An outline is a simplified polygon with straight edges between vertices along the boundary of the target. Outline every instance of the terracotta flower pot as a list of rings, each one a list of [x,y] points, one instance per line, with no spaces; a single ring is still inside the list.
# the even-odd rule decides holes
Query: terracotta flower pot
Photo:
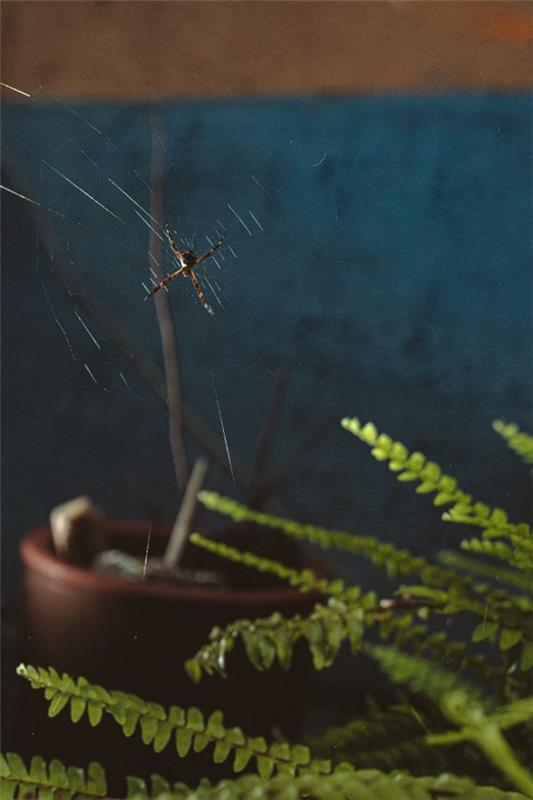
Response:
[[[207,677],[196,687],[184,672],[183,664],[207,639],[211,627],[242,618],[264,617],[276,610],[286,615],[307,612],[317,600],[317,595],[304,594],[282,584],[270,588],[226,589],[129,581],[68,564],[56,558],[49,529],[43,528],[30,531],[21,542],[21,555],[25,566],[24,589],[28,650],[25,657],[30,664],[55,666],[58,670],[86,676],[91,682],[131,692],[166,705],[196,705],[208,712],[220,707],[228,724],[238,724],[249,733],[269,735],[273,725],[288,735],[298,735],[305,700],[307,659],[295,654],[295,669],[285,673],[278,667],[260,674],[249,663],[239,647],[228,658],[228,678]],[[40,706],[38,716],[36,733],[44,746],[33,750],[79,764],[98,757],[101,743],[122,757],[131,772],[163,771],[160,753],[152,763],[150,751],[131,741],[126,742],[113,724],[109,730],[98,727],[99,734],[88,747],[88,722],[73,726],[66,719],[45,721],[44,699],[31,696],[32,706]],[[116,522],[109,524],[106,545],[141,555],[146,544],[147,524]],[[209,757],[192,756],[175,771],[177,779],[194,779],[212,771]],[[162,553],[169,531],[153,531],[151,553]],[[171,750],[172,763],[176,766],[176,753]],[[218,570],[225,568],[220,559],[216,561]],[[83,726],[83,736],[77,731]]]

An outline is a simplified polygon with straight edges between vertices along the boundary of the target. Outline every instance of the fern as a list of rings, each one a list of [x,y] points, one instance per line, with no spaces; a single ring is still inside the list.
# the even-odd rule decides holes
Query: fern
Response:
[[[349,629],[353,622],[353,610],[360,606],[359,599],[360,591],[356,586],[345,591],[342,582],[322,582],[313,584],[324,592],[337,593],[337,600],[346,599],[346,605],[331,603],[326,607],[319,605],[308,619],[297,617],[286,620],[277,615],[266,619],[240,620],[223,629],[217,628],[212,632],[209,643],[187,662],[186,667],[191,677],[197,682],[203,672],[225,674],[226,655],[233,649],[236,640],[242,639],[249,659],[258,670],[268,669],[277,659],[286,670],[290,665],[294,646],[299,639],[307,640],[311,648],[315,668],[320,669],[331,665],[343,641],[350,637]],[[522,668],[529,669],[530,636],[532,603],[528,598],[514,597],[499,589],[480,583],[470,584],[477,594],[483,594],[483,601],[468,594],[457,579],[450,589],[438,589],[427,586],[402,586],[401,595],[420,597],[426,610],[448,615],[469,613],[483,620],[473,631],[473,642],[493,639],[499,630],[502,649],[506,649],[522,641],[526,655],[520,661]],[[381,601],[380,607],[375,607],[375,595],[369,594],[363,607],[365,627],[378,620],[384,632],[393,627],[407,635],[397,637],[396,643],[409,641],[411,645],[439,646],[440,656],[453,663],[472,668],[485,677],[494,670],[484,669],[482,659],[466,655],[466,645],[446,642],[444,634],[432,636],[426,628],[412,628],[412,615],[404,624],[392,622],[386,612],[391,601]],[[303,526],[314,540],[349,542],[354,536],[340,532],[329,532],[305,526],[275,517],[250,511],[234,501],[204,492],[203,501],[235,518],[252,517],[256,521],[268,519],[270,524],[299,532]],[[297,585],[312,586],[310,573],[296,571],[279,564],[193,534],[193,540],[221,555],[249,566],[270,571]],[[405,611],[416,610],[416,605],[403,604]],[[358,613],[358,636],[363,617]],[[420,634],[416,643],[415,633]]]
[[[41,756],[33,757],[28,768],[20,756],[15,753],[0,754],[0,800],[21,800],[26,797],[36,800],[90,800],[107,797],[107,781],[104,769],[99,763],[91,762],[86,771],[78,767],[66,766],[56,758],[47,763]],[[186,800],[193,795],[193,790],[181,781],[171,784],[160,775],[152,774],[149,788],[143,779],[132,776],[126,776],[126,798],[155,798],[169,796],[176,800]],[[196,791],[211,788],[211,783],[203,778]]]
[[[533,464],[533,437],[530,435],[521,431],[515,423],[506,423],[500,420],[493,421],[493,429],[502,436],[511,450],[520,455],[526,464]]]
[[[33,756],[28,768],[21,757],[13,752],[5,755],[0,754],[0,800],[11,800],[15,798],[35,798],[35,800],[53,800],[57,797],[66,800],[75,797],[81,800],[107,797],[107,787],[105,773],[101,766],[95,762],[90,763],[86,772],[82,769],[74,767],[66,767],[59,759],[54,759],[47,763],[41,756]]]
[[[511,569],[469,557],[455,551],[450,551],[446,550],[439,553],[439,561],[447,568],[455,570],[459,570],[468,574],[481,576],[500,583],[504,583],[515,589],[530,591],[533,584],[533,573],[529,574],[519,570]],[[509,562],[513,555],[507,545],[503,545],[506,549],[506,553],[505,560]]]
[[[500,650],[507,650],[521,642],[528,650],[532,642],[531,615],[533,604],[528,597],[511,597],[505,594],[487,589],[483,603],[477,598],[472,598],[453,587],[449,592],[441,590],[439,596],[441,600],[440,605],[433,606],[436,613],[447,615],[469,613],[481,619],[472,632],[472,642],[479,642],[487,639],[494,640],[498,634]],[[435,599],[435,590],[424,586],[403,586],[401,592],[430,600]]]
[[[159,775],[152,776],[150,789],[142,779],[129,777],[127,781],[127,797],[131,800],[294,800],[305,797],[321,800],[352,800],[363,797],[367,800],[454,800],[527,800],[523,794],[476,786],[471,780],[447,774],[418,778],[399,773],[387,775],[377,770],[368,769],[356,771],[342,767],[330,775],[307,774],[296,777],[280,774],[267,780],[252,774],[232,780],[224,780],[213,786],[205,779],[194,790],[181,783],[171,784]],[[89,766],[86,779],[84,771],[78,768],[66,767],[55,759],[48,764],[38,757],[33,759],[28,770],[19,755],[9,753],[5,758],[0,755],[0,797],[4,800],[22,800],[27,797],[43,800],[69,800],[74,797],[78,800],[105,796],[105,776],[101,767],[95,763]]]
[[[253,775],[247,775],[236,780],[225,780],[213,787],[200,787],[187,796],[169,794],[161,795],[156,800],[298,800],[303,797],[312,800],[528,800],[525,795],[515,792],[508,792],[493,788],[476,786],[471,780],[446,773],[432,777],[415,777],[400,773],[386,774],[378,770],[368,769],[357,771],[340,770],[328,776],[306,774],[295,778],[279,775],[265,781]],[[146,795],[140,794],[130,800],[146,800]]]
[[[193,790],[188,786],[181,782],[176,782],[172,784],[164,778],[157,774],[152,774],[150,780],[149,788],[143,779],[133,776],[127,776],[126,780],[127,784],[127,798],[145,798],[145,800],[156,798],[171,797],[175,800],[186,800],[193,794]],[[204,778],[197,789],[202,789],[211,788],[211,782]]]
[[[378,600],[376,594],[332,580],[192,534],[193,543],[221,557],[272,574],[303,591],[319,592],[327,598],[307,616],[285,618],[278,612],[265,619],[235,621],[224,628],[214,628],[206,645],[185,664],[189,676],[198,683],[204,673],[225,675],[227,657],[240,640],[250,661],[259,670],[267,670],[276,662],[288,670],[297,641],[306,641],[316,670],[330,666],[344,644],[373,658],[396,686],[408,687],[402,705],[370,710],[364,720],[355,720],[315,741],[317,759],[305,745],[246,736],[240,728],[226,728],[219,710],[206,717],[198,708],[164,707],[132,695],[107,689],[53,670],[20,665],[17,672],[36,689],[44,690],[50,718],[67,709],[74,724],[86,716],[93,727],[108,713],[127,737],[138,731],[144,743],[159,752],[172,743],[179,757],[211,748],[215,764],[231,760],[234,773],[254,767],[258,772],[211,785],[205,780],[194,789],[152,775],[150,789],[141,778],[128,777],[127,796],[139,800],[291,800],[307,797],[317,800],[384,800],[458,798],[465,800],[512,800],[533,796],[533,778],[519,760],[528,751],[533,723],[530,671],[533,664],[532,598],[526,594],[533,569],[533,538],[528,524],[509,522],[506,512],[475,501],[435,464],[376,430],[372,422],[362,426],[357,419],[345,419],[342,425],[371,446],[375,459],[386,461],[401,481],[416,482],[418,494],[432,494],[435,506],[447,507],[443,519],[480,528],[480,536],[463,541],[461,549],[498,558],[503,566],[448,551],[441,555],[442,566],[373,538],[320,528],[246,508],[235,501],[207,491],[199,495],[205,506],[239,521],[251,521],[327,548],[333,547],[363,556],[401,582],[393,597]],[[0,759],[0,800],[62,800],[98,798],[106,795],[105,776],[100,765],[91,764],[86,773],[53,760],[48,764],[36,756],[28,768],[15,753]],[[466,775],[490,774],[489,764],[500,772],[505,786],[513,786],[525,794],[477,786],[468,778],[458,778],[446,772],[459,761]],[[498,422],[493,425],[515,451],[531,464],[533,439],[513,426]],[[449,623],[454,615],[465,615],[471,628],[470,641],[451,641],[439,621]],[[418,576],[421,584],[404,585],[409,576]],[[427,773],[423,777],[382,769]],[[486,658],[486,647],[492,647],[492,658]],[[324,757],[334,748],[333,762]],[[374,643],[378,637],[389,646]]]
[[[468,686],[454,673],[436,668],[434,664],[423,659],[414,657],[398,651],[394,648],[377,645],[368,647],[367,651],[375,659],[394,682],[398,684],[407,684],[414,692],[423,691],[435,700],[457,688]],[[479,697],[479,691],[471,685],[469,689],[472,696]]]
[[[523,549],[533,560],[533,539],[529,525],[525,523],[515,524],[509,523],[506,512],[499,508],[491,508],[486,504],[474,501],[471,496],[458,488],[456,479],[444,473],[437,463],[430,461],[420,452],[410,453],[402,443],[393,441],[387,434],[379,434],[372,422],[362,425],[357,418],[344,418],[341,423],[343,427],[371,447],[371,453],[377,460],[389,462],[389,468],[397,474],[397,479],[405,482],[418,481],[416,492],[421,494],[434,493],[433,503],[438,506],[448,505],[453,506],[442,516],[445,520],[480,526],[488,537],[497,536],[507,536],[518,549]]]
[[[461,729],[430,735],[426,739],[432,745],[448,745],[466,741],[475,743],[514,785],[531,796],[533,792],[533,776],[518,761],[501,732],[504,729],[533,721],[533,697],[522,699],[501,708],[493,709],[492,704],[482,697],[476,689],[461,682],[456,675],[437,668],[432,664],[421,659],[410,657],[391,648],[378,646],[370,648],[370,653],[395,683],[406,683],[413,691],[423,691],[436,701],[447,718]]]
[[[491,515],[487,516],[485,510],[480,512],[478,503],[474,506],[458,505],[442,515],[443,520],[480,527],[482,528],[482,542],[489,545],[484,551],[488,555],[494,555],[506,561],[512,566],[525,570],[533,570],[533,540],[530,527],[527,523],[512,524],[504,521],[504,517]],[[461,546],[465,549],[474,549],[462,541]],[[512,547],[507,546],[501,539],[507,540]],[[494,546],[494,552],[490,551],[490,544]],[[498,550],[497,545],[505,545]]]
[[[467,587],[473,583],[469,577],[458,577],[455,573],[431,564],[420,556],[415,556],[406,550],[400,549],[389,543],[384,543],[373,537],[358,536],[348,532],[324,529],[314,525],[302,523],[251,509],[230,498],[222,496],[214,492],[201,491],[197,497],[205,507],[227,516],[237,522],[252,522],[258,525],[277,529],[289,536],[301,540],[306,540],[325,549],[335,548],[368,558],[374,565],[385,569],[389,577],[407,577],[417,573],[428,585],[445,586],[457,584]]]
[[[476,748],[470,745],[464,746],[435,747],[428,743],[427,736],[430,730],[446,730],[448,722],[434,703],[422,703],[418,694],[416,704],[406,701],[383,708],[369,702],[364,717],[352,720],[344,726],[331,728],[319,737],[311,739],[309,743],[315,753],[333,758],[334,763],[347,761],[357,768],[376,768],[385,770],[406,769],[416,775],[437,774],[445,769],[449,763],[462,772],[479,770],[480,755]]]
[[[243,551],[220,542],[216,542],[198,533],[192,533],[189,539],[191,543],[228,560],[253,568],[261,572],[270,573],[281,579],[286,581],[292,586],[297,587],[302,591],[313,591],[343,599],[349,600],[357,598],[360,590],[356,587],[345,587],[344,582],[339,579],[332,581],[317,578],[309,569],[297,570],[275,561],[258,556],[252,552]]]
[[[417,451],[411,452],[400,442],[393,441],[391,437],[386,434],[379,434],[372,421],[362,425],[357,417],[342,419],[341,426],[357,437],[371,448],[371,452],[375,459],[389,462],[389,467],[392,471],[397,473],[397,480],[405,482],[418,481],[416,492],[420,494],[435,493],[433,501],[436,506],[441,506],[449,504],[467,503],[471,502],[471,496],[459,489],[456,479],[444,473],[438,464],[427,460],[424,454]]]
[[[504,542],[492,539],[484,539],[473,538],[460,541],[460,547],[465,550],[500,559],[512,567],[531,573],[533,570],[533,558],[527,553],[522,552],[520,548],[514,550]]]
[[[378,433],[372,422],[362,426],[357,418],[344,418],[341,425],[373,448],[371,452],[376,459],[390,462],[389,466],[401,481],[418,481],[417,493],[435,493],[434,504],[452,506],[443,515],[444,520],[478,526],[483,529],[483,539],[464,540],[461,544],[462,548],[498,557],[521,570],[533,570],[533,539],[529,525],[525,523],[510,523],[504,510],[473,501],[470,495],[458,488],[456,479],[444,474],[438,464],[428,461],[421,452],[410,453],[402,443],[393,441],[388,435]],[[504,649],[524,639],[527,653],[531,648],[531,611],[533,607],[529,598],[514,598],[505,592],[479,584],[471,584],[471,589],[484,596],[485,602],[481,604],[466,595],[465,586],[456,581],[443,600],[443,613],[471,612],[501,628],[501,644]],[[426,587],[419,587],[422,593],[430,593],[425,579]],[[526,655],[520,663],[528,665],[529,659]],[[509,543],[501,541],[502,537],[507,539]]]
[[[195,656],[186,662],[186,670],[192,679],[198,683],[204,671],[208,676],[215,673],[225,675],[226,659],[238,640],[242,640],[248,657],[254,667],[260,671],[269,669],[277,659],[283,669],[290,669],[295,644],[303,638],[310,648],[315,669],[321,669],[332,664],[343,642],[349,640],[353,654],[361,648],[365,617],[375,618],[377,611],[375,593],[369,593],[347,603],[331,598],[327,605],[316,604],[313,612],[308,617],[294,616],[287,619],[277,612],[268,617],[252,621],[244,619],[231,623],[224,628],[215,628],[211,631],[209,643],[202,647]]]
[[[375,593],[369,593],[348,603],[332,598],[327,605],[316,604],[313,612],[308,617],[294,616],[287,619],[277,612],[266,618],[238,620],[222,628],[216,626],[211,632],[209,640],[184,666],[194,682],[199,682],[203,673],[225,676],[227,658],[234,648],[237,641],[242,641],[248,658],[255,668],[261,671],[269,669],[277,661],[283,669],[290,669],[295,644],[302,638],[310,649],[315,670],[331,666],[345,640],[350,643],[352,653],[365,650],[364,633],[377,623],[381,638],[391,638],[394,644],[415,653],[423,653],[441,663],[452,665],[459,671],[472,672],[479,680],[501,684],[505,669],[487,664],[483,656],[471,654],[465,642],[449,642],[444,631],[433,632],[422,622],[415,623],[415,614],[429,610],[425,605],[413,604],[411,598],[376,601]]]
[[[471,675],[472,679],[492,686],[494,692],[498,692],[502,685],[506,672],[505,666],[488,664],[484,655],[472,653],[469,644],[463,641],[450,641],[443,630],[435,631],[419,620],[415,620],[411,614],[392,617],[381,622],[379,632],[381,639],[390,641],[395,647],[416,655],[421,655],[439,664],[445,664],[450,668],[454,668],[458,673]]]
[[[356,536],[347,532],[329,530],[249,509],[231,498],[223,497],[213,492],[200,492],[199,499],[206,507],[228,516],[238,522],[249,521],[263,526],[276,528],[290,536],[300,539],[305,539],[324,548],[336,548],[365,556],[371,560],[376,566],[385,567],[389,577],[407,577],[413,574],[418,574],[427,586],[445,586],[464,591],[471,590],[486,597],[489,588],[486,583],[477,582],[470,576],[459,576],[456,571],[442,569],[430,563],[420,556],[415,556],[405,550],[400,550],[391,545],[382,543],[372,537]],[[231,558],[253,566],[252,560],[258,562],[259,557],[247,552],[246,556],[235,548],[231,548]],[[499,598],[507,603],[512,602],[512,598],[500,589],[493,589],[492,594],[495,600]],[[484,616],[485,608],[465,600],[465,610],[476,610]],[[281,576],[279,569],[290,570],[282,564],[275,567],[271,564],[270,571],[278,570],[277,574]],[[217,543],[216,547],[219,555],[223,555],[224,546]],[[290,573],[286,571],[286,578],[290,580],[291,574],[296,579],[296,571]],[[261,559],[262,567],[266,570],[268,563],[267,559]],[[334,586],[339,586],[339,594],[343,595],[341,585],[334,581]]]
[[[48,715],[53,718],[70,705],[71,722],[78,723],[86,712],[91,726],[97,726],[102,719],[104,712],[108,713],[121,728],[126,737],[132,736],[138,726],[144,745],[152,745],[155,752],[162,752],[174,737],[176,753],[183,758],[191,751],[200,752],[213,745],[213,762],[222,764],[232,754],[234,772],[241,772],[253,758],[259,773],[263,778],[269,777],[274,770],[294,774],[300,770],[330,773],[331,762],[312,759],[308,748],[300,745],[291,746],[284,742],[267,743],[263,737],[247,737],[240,728],[225,729],[222,712],[214,711],[207,720],[196,706],[185,709],[174,705],[167,711],[159,704],[146,701],[136,696],[90,684],[83,676],[76,679],[65,673],[61,676],[53,669],[37,668],[20,664],[17,669],[18,674],[28,680],[34,689],[43,689],[49,704]]]

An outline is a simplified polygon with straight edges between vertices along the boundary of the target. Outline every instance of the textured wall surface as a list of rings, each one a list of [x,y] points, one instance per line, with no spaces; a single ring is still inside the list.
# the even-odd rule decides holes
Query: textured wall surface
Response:
[[[277,368],[284,367],[290,379],[282,428],[268,467],[271,475],[329,412],[356,414],[438,461],[471,492],[525,515],[528,507],[527,474],[490,429],[495,416],[530,426],[531,289],[530,270],[531,170],[531,102],[525,94],[462,93],[433,96],[408,95],[315,100],[173,103],[162,108],[165,152],[165,217],[179,235],[193,236],[200,251],[218,219],[229,229],[220,266],[208,262],[203,274],[215,280],[223,306],[212,319],[201,309],[189,285],[179,280],[169,286],[181,361],[184,400],[222,442],[217,399],[233,457],[251,469]],[[29,526],[44,521],[52,505],[78,493],[89,493],[112,513],[139,518],[149,502],[171,517],[177,505],[163,406],[87,311],[82,317],[101,346],[98,351],[73,313],[78,307],[50,268],[63,262],[83,283],[92,303],[104,304],[144,353],[162,363],[154,308],[144,302],[140,282],[147,279],[147,228],[133,212],[134,206],[106,179],[111,178],[147,208],[151,123],[147,107],[76,106],[73,111],[54,104],[9,107],[4,114],[8,175],[30,197],[65,216],[40,211],[41,238],[53,233],[52,259],[38,245],[18,199],[4,196],[4,499],[4,533],[11,565],[19,536]],[[277,496],[285,511],[302,518],[394,540],[430,553],[461,535],[441,524],[429,501],[396,483],[387,468],[373,462],[365,447],[335,427],[300,460]],[[209,484],[234,491],[220,470],[214,469]],[[107,212],[51,169],[59,170],[107,208]],[[228,204],[243,218],[249,231],[238,222]]]
[[[458,88],[511,90],[531,87],[531,44],[533,40],[533,8],[525,2],[415,2],[370,0],[354,2],[246,2],[195,2],[20,2],[3,4],[3,80],[28,91],[58,96],[120,101],[126,98],[138,101],[176,97],[308,94],[397,91],[445,91]]]

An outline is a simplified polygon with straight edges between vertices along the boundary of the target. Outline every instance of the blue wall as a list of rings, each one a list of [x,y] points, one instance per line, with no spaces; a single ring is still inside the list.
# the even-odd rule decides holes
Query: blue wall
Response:
[[[195,248],[203,251],[218,219],[228,228],[224,261],[206,263],[205,275],[217,281],[223,306],[212,319],[204,312],[185,280],[169,286],[180,352],[185,401],[221,439],[214,381],[232,454],[251,468],[277,367],[291,375],[282,432],[271,459],[271,473],[332,409],[374,420],[379,429],[430,455],[470,491],[523,517],[529,511],[528,473],[490,429],[497,416],[531,428],[531,101],[527,95],[488,94],[390,96],[329,99],[177,103],[161,108],[165,155],[165,218],[179,235],[195,236]],[[38,247],[22,201],[3,193],[4,424],[3,469],[6,592],[15,592],[17,541],[26,528],[46,519],[51,505],[86,492],[115,515],[140,517],[148,501],[172,517],[178,503],[167,440],[165,409],[100,328],[83,316],[102,348],[97,350],[73,314],[75,306]],[[162,363],[153,304],[143,303],[148,229],[133,212],[134,207],[107,179],[112,178],[143,206],[149,208],[150,108],[144,107],[30,105],[5,107],[3,124],[9,162],[33,199],[65,216],[41,212],[41,230],[51,229],[58,242],[52,258],[66,259],[92,296],[103,303],[149,356]],[[415,496],[346,433],[334,426],[284,485],[277,499],[288,514],[360,533],[378,535],[430,554],[459,540],[462,532],[441,523],[429,500]],[[118,216],[121,222],[60,177],[45,162],[60,171]],[[209,484],[234,492],[222,473],[214,468]],[[243,217],[252,235],[234,218],[228,203]],[[354,563],[353,570],[364,581],[365,569]],[[88,365],[100,385],[95,385],[83,364]]]

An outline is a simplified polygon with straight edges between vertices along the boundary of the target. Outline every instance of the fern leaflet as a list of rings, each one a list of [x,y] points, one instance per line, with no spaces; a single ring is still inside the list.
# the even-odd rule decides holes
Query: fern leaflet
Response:
[[[178,756],[185,757],[190,751],[199,752],[213,745],[213,762],[222,763],[233,753],[233,770],[240,773],[253,759],[262,778],[268,777],[275,771],[295,774],[299,771],[330,773],[331,762],[312,759],[308,748],[301,745],[290,745],[284,742],[275,742],[269,745],[263,737],[247,737],[240,728],[227,729],[224,725],[222,713],[216,710],[206,720],[202,712],[196,707],[183,708],[172,705],[168,711],[161,705],[146,701],[136,696],[90,684],[83,676],[75,679],[65,673],[61,676],[53,669],[36,668],[30,665],[20,664],[16,672],[29,681],[33,688],[43,690],[49,703],[48,715],[53,718],[70,705],[72,722],[78,722],[86,712],[91,726],[99,725],[105,711],[109,714],[121,728],[125,736],[130,737],[138,726],[144,744],[152,746],[156,753],[166,748],[173,737]]]

